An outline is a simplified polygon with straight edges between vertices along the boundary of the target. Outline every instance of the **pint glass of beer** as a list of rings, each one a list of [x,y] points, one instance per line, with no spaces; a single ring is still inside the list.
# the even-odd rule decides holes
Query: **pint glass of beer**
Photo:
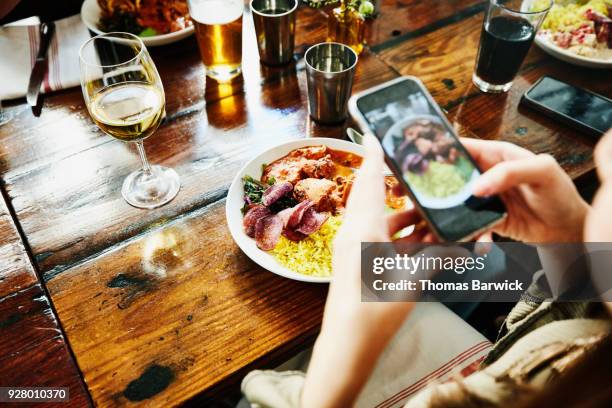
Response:
[[[242,25],[244,4],[242,0],[188,0],[191,18],[193,22],[200,51],[208,76],[220,82],[227,82],[241,73],[242,48]]]

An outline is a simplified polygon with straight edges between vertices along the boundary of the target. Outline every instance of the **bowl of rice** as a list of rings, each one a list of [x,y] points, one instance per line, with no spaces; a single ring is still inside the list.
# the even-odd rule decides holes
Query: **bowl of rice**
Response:
[[[325,283],[330,282],[332,271],[331,265],[333,241],[336,234],[342,223],[342,215],[331,216],[318,231],[299,242],[294,242],[282,237],[272,251],[264,251],[257,247],[256,242],[245,233],[243,225],[243,215],[242,211],[244,200],[243,177],[248,176],[258,179],[262,174],[262,165],[273,162],[294,150],[303,147],[324,145],[335,150],[339,150],[363,156],[366,152],[362,146],[342,140],[323,138],[306,138],[281,144],[263,152],[248,162],[236,175],[229,189],[226,204],[226,219],[231,234],[234,240],[244,253],[257,264],[271,272],[289,279],[306,282]]]

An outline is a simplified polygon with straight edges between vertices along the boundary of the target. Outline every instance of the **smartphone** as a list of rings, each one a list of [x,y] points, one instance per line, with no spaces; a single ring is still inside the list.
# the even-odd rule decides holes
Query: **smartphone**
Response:
[[[522,97],[521,104],[534,109],[579,131],[587,133],[593,136],[600,136],[612,128],[612,100],[601,95],[573,86],[549,76],[544,76],[535,83]]]
[[[355,95],[349,100],[349,111],[364,132],[370,132],[379,138],[385,152],[387,163],[409,195],[437,238],[444,242],[464,242],[491,228],[506,217],[506,211],[500,198],[496,196],[482,198],[472,195],[473,184],[481,174],[477,165],[459,140],[453,128],[420,80],[406,75]]]

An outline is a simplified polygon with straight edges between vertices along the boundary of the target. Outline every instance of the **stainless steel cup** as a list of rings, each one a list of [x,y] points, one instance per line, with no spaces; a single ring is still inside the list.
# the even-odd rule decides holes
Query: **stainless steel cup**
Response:
[[[288,63],[293,57],[294,48],[296,12],[299,0],[251,0],[250,4],[255,27],[259,52],[261,61],[270,65],[280,65]]]
[[[309,108],[310,115],[315,121],[325,124],[333,124],[343,122],[347,115],[347,106],[351,93],[358,57],[351,47],[343,44],[327,42],[314,45],[306,51],[304,58],[306,65],[307,73]]]

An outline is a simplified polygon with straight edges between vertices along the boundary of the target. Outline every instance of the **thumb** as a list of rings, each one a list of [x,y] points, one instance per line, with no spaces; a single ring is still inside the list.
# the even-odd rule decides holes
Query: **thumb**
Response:
[[[347,207],[347,213],[357,213],[363,215],[369,213],[375,214],[384,212],[385,191],[384,178],[383,174],[384,166],[383,152],[379,142],[374,136],[369,135],[365,135],[363,141],[363,145],[366,151],[363,163],[359,169],[348,200]]]
[[[370,134],[365,134],[363,140],[363,145],[366,150],[366,156],[361,170],[363,171],[371,172],[382,173],[383,169],[384,160],[384,156],[383,151],[378,139]]]
[[[473,193],[477,196],[486,196],[503,193],[522,184],[528,184],[536,187],[546,180],[550,180],[550,173],[558,170],[559,166],[552,156],[546,154],[542,154],[537,156],[530,158],[501,162],[482,175],[475,183]]]

